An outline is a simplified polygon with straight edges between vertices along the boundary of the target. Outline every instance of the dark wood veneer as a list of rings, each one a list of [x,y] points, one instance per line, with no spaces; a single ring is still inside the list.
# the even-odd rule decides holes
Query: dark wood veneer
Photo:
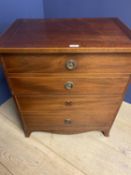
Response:
[[[31,77],[33,76],[25,77],[15,77],[9,78],[10,84],[12,88],[12,92],[17,95],[29,95],[27,94],[36,95],[42,95],[40,94],[47,95],[45,94],[51,95],[49,94],[56,95],[60,95],[64,94],[67,95],[74,94],[72,95],[79,94],[79,95],[86,94],[92,94],[100,94],[105,95],[110,94],[110,95],[114,94],[115,95],[122,94],[129,79],[129,76],[125,77],[127,76],[117,78],[111,77],[105,77],[97,76],[92,78],[88,78],[88,74],[84,79],[81,75],[81,78],[70,76],[65,76],[67,77],[60,75],[62,76],[56,77],[50,77],[46,76],[40,77]],[[73,88],[69,90],[64,87],[64,85],[69,81],[73,82]]]
[[[23,54],[19,55],[19,54],[4,55],[4,61],[7,68],[8,73],[69,73],[98,73],[131,73],[131,54],[108,54],[95,54],[91,53],[93,54]],[[70,71],[66,68],[66,64],[68,60],[74,60],[77,64],[75,69]]]
[[[18,108],[25,133],[28,137],[32,131],[44,131],[62,134],[72,134],[94,130],[101,130],[107,137],[122,102],[124,94],[131,79],[131,34],[129,29],[119,20],[115,18],[99,18],[97,19],[54,19],[46,20],[30,19],[26,20],[22,19],[18,20],[4,33],[0,39],[0,56],[7,80]],[[70,47],[70,45],[74,45],[78,47]],[[68,86],[64,85],[68,82]]]

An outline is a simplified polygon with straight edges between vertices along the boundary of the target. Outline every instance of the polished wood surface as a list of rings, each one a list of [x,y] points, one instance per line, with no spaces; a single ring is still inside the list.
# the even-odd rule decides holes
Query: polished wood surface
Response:
[[[18,54],[4,55],[4,62],[7,68],[8,73],[131,73],[131,55],[129,54],[104,54],[100,53],[102,54],[28,54],[22,55]],[[66,65],[70,60],[74,60],[76,64],[76,67],[72,70],[69,71]]]
[[[33,76],[25,77],[15,77],[9,78],[10,84],[12,88],[13,93],[17,95],[17,94],[26,95],[30,94],[35,95],[47,95],[45,94],[52,95],[59,95],[66,94],[64,95],[77,94],[81,95],[84,94],[100,94],[104,95],[109,94],[119,94],[121,95],[125,89],[126,86],[129,79],[129,76],[123,76],[116,78],[112,76],[112,77],[97,76],[92,78],[93,77],[88,78],[88,77],[89,76],[77,78],[80,76],[64,76],[60,75],[59,77],[51,77],[47,76],[39,77],[31,77]],[[69,82],[73,82],[73,86],[71,90],[70,88],[69,90],[65,88],[65,84]]]
[[[131,78],[131,35],[127,27],[118,20],[113,18],[108,19],[75,19],[39,20],[17,20],[8,31],[4,34],[0,40],[0,53],[6,77],[14,98],[20,113],[20,116],[26,136],[29,136],[32,131],[45,131],[63,134],[71,134],[94,130],[101,130],[107,137],[115,119],[123,99],[126,90]]]
[[[39,19],[29,19],[23,20],[21,19],[17,20],[1,38],[0,45],[0,52],[7,53],[11,53],[9,52],[16,53],[27,53],[44,52],[42,53],[49,52],[58,52],[56,53],[64,52],[68,52],[68,53],[72,52],[76,53],[77,52],[115,52],[131,52],[131,37],[130,30],[116,18],[110,18],[86,19],[53,19],[47,20]],[[70,47],[70,45],[79,45],[79,47],[77,48]]]
[[[103,96],[99,95],[95,96],[59,96],[35,96],[35,97],[25,95],[27,96],[15,96],[19,110],[21,111],[21,116],[24,123],[24,128],[29,128],[26,133],[28,137],[32,131],[38,131],[36,130],[44,131],[48,131],[56,133],[65,134],[71,134],[78,133],[86,131],[98,130],[102,130],[106,136],[107,134],[108,136],[108,132],[114,120],[114,117],[120,106],[120,103],[122,99],[122,96]]]
[[[101,113],[103,116],[107,114],[111,114],[116,108],[117,105],[122,98],[122,96],[115,96],[107,95],[109,96],[93,95],[92,96],[86,95],[73,95],[69,96],[65,95],[58,96],[54,95],[48,96],[49,95],[41,96],[31,96],[27,95],[25,96],[16,96],[16,98],[17,98],[20,110],[24,112],[33,112],[42,113],[42,112],[54,114],[55,113],[61,112],[70,114],[71,110],[73,113],[74,114],[79,116],[81,115],[77,113],[91,114],[90,115],[94,114],[97,116],[98,113]],[[103,109],[104,107],[104,111]]]
[[[70,116],[64,115],[66,114],[60,115],[56,115],[46,114],[45,117],[42,113],[41,115],[38,113],[22,113],[24,120],[26,123],[26,125],[29,129],[27,136],[33,131],[44,131],[53,133],[64,134],[72,134],[84,132],[88,131],[99,130],[103,130],[101,131],[105,132],[110,129],[109,126],[111,126],[112,117],[109,121],[110,114],[103,119],[103,117],[100,118],[92,116],[86,115],[86,117],[83,115],[80,116],[82,117],[73,116],[75,115]],[[69,124],[64,121],[66,120],[70,120],[70,122]]]

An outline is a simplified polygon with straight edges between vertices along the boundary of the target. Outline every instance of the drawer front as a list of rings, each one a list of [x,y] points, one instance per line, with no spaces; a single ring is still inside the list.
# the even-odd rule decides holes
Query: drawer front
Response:
[[[112,115],[119,105],[122,100],[122,97],[120,96],[111,96],[91,95],[93,96],[72,95],[68,96],[64,95],[58,96],[59,95],[55,96],[16,96],[17,101],[20,111],[24,112],[41,113],[52,114],[56,113],[60,115],[65,114],[70,115],[71,113],[72,117],[74,115],[78,117],[80,112],[85,115],[90,115],[90,116],[94,115],[95,116],[99,115],[104,118],[107,114]]]
[[[46,115],[34,113],[25,113],[21,114],[26,127],[29,128],[30,131],[45,131],[54,133],[65,134],[72,134],[89,131],[94,130],[100,130],[109,129],[112,123],[110,122],[104,121],[106,120],[100,121],[98,117],[98,121],[97,118],[94,119],[90,117],[90,118],[88,121],[82,114],[80,118],[66,116],[50,115]]]
[[[35,55],[28,55],[22,54],[24,55],[5,55],[4,58],[5,67],[6,67],[8,73],[66,73],[74,72],[79,73],[131,73],[131,54],[51,54],[39,55],[41,54]]]
[[[17,98],[17,102],[21,112],[24,120],[26,124],[29,128],[33,128],[38,127],[40,129],[49,128],[51,129],[59,127],[62,128],[71,127],[75,128],[76,127],[86,126],[90,127],[98,127],[103,126],[107,127],[110,126],[113,121],[117,111],[121,103],[122,99],[122,97],[116,96],[102,96],[98,95],[100,96],[79,96],[63,97],[65,96],[59,97],[60,96],[50,97],[46,96],[42,97],[30,97],[32,96],[24,97],[15,97]],[[72,105],[70,106],[66,106],[64,101],[68,99],[72,99]]]
[[[84,77],[85,78],[81,78],[67,77],[61,76],[59,77],[28,77],[10,78],[9,81],[12,88],[14,94],[22,94],[20,95],[29,94],[43,95],[52,94],[66,94],[64,95],[71,94],[104,94],[122,94],[127,86],[129,77],[122,77],[118,78],[110,77],[92,77],[88,78]]]
[[[106,127],[110,126],[112,121],[110,120],[106,120],[106,116],[105,115],[105,119],[102,120],[102,119],[98,114],[96,118],[96,116],[92,116],[80,114],[79,118],[78,116],[77,118],[74,113],[72,116],[71,114],[67,116],[67,115],[64,114],[59,116],[58,114],[54,115],[56,114],[50,115],[46,114],[32,113],[23,113],[22,115],[25,123],[27,127],[31,128],[29,129],[39,128],[39,130],[42,130],[46,128],[49,128],[51,132],[54,128],[70,128],[70,126],[73,130],[73,128],[77,128],[86,126],[91,127]],[[109,115],[108,116],[109,118]]]
[[[63,97],[65,96],[59,97],[60,96],[50,97],[46,96],[42,97],[30,97],[32,96],[24,97],[16,97],[17,100],[16,100],[19,107],[25,124],[31,129],[37,129],[41,130],[48,129],[51,131],[54,131],[59,128],[62,131],[67,128],[73,128],[71,129],[77,128],[79,132],[79,128],[88,127],[88,129],[91,127],[97,128],[98,127],[109,127],[113,121],[117,111],[119,107],[122,100],[122,97],[116,96],[102,96],[98,95],[100,96],[79,96]],[[65,106],[65,100],[67,100],[68,99],[72,99],[73,103],[72,102],[72,106]]]

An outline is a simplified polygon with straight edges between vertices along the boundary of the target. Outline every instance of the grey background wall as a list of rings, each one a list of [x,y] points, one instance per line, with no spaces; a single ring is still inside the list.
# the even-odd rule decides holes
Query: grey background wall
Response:
[[[118,17],[124,22],[131,28],[131,0],[112,0],[108,1],[104,0],[56,0],[25,0],[21,1],[15,0],[0,0],[0,32],[4,32],[9,25],[17,18],[62,18],[83,17]],[[1,67],[0,68],[0,104],[1,104],[7,100],[11,95],[7,84]],[[126,101],[131,102],[131,85],[129,85],[125,99]]]

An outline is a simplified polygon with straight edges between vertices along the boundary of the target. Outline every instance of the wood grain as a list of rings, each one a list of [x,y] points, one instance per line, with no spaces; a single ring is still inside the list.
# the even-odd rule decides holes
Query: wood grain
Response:
[[[28,130],[25,134],[30,133],[35,130],[36,131],[42,130],[43,131],[48,131],[50,132],[70,134],[93,130],[100,130],[105,132],[107,129],[109,133],[109,127],[112,123],[114,119],[115,114],[120,105],[120,100],[121,102],[122,97],[118,96],[110,96],[106,97],[98,96],[87,96],[83,97],[79,96],[74,96],[70,97],[67,101],[71,101],[69,100],[72,99],[72,105],[70,106],[65,106],[65,101],[62,100],[67,99],[67,97],[50,96],[39,97],[23,96],[19,96],[15,98],[17,98],[17,102],[20,110],[21,111],[21,115]],[[67,123],[66,120],[70,120]]]
[[[61,112],[61,116],[63,111],[63,114],[68,113],[68,115],[72,113],[72,114],[80,116],[80,113],[88,114],[91,116],[92,114],[96,115],[100,113],[103,116],[109,113],[110,114],[115,110],[117,105],[118,105],[122,98],[122,96],[113,96],[107,95],[109,96],[93,95],[76,95],[64,96],[62,95],[58,96],[54,95],[48,96],[47,95],[43,96],[30,96],[28,95],[24,96],[16,96],[19,106],[21,112],[29,112],[46,113],[50,113],[52,114]]]
[[[101,130],[107,136],[116,116],[123,99],[125,91],[131,78],[131,34],[128,28],[117,19],[115,18],[100,18],[98,19],[59,19],[41,20],[37,19],[17,20],[0,39],[0,55],[7,80],[20,113],[26,136],[29,136],[30,132],[36,130],[41,130],[60,133],[77,133],[89,130]],[[75,66],[72,70],[68,69],[67,62],[72,60]],[[71,124],[68,127],[64,124]],[[74,45],[78,47],[75,47],[70,45]]]
[[[13,175],[10,171],[9,169],[8,171],[8,168],[0,162],[0,174],[3,175]]]
[[[8,73],[69,73],[118,73],[131,73],[131,54],[35,54],[31,54],[21,55],[17,54],[13,55],[9,55],[4,55],[4,63],[7,69]],[[72,70],[69,71],[66,66],[66,65],[69,60],[73,60],[75,61],[77,66]]]
[[[63,52],[63,53],[68,52],[68,53],[72,52],[76,53],[83,52],[109,52],[122,52],[120,53],[126,52],[131,53],[131,42],[130,38],[131,38],[130,30],[126,27],[116,18],[105,18],[91,19],[82,18],[78,19],[38,19],[21,19],[16,21],[4,35],[2,35],[0,42],[0,52],[3,53],[41,53],[50,52],[54,53],[54,52],[58,53]],[[80,46],[77,48],[70,48],[69,45],[71,44],[77,44]]]
[[[95,78],[85,78],[75,78],[72,76],[63,77],[62,75],[60,76],[55,78],[46,76],[47,77],[36,77],[38,78],[32,77],[21,77],[17,78],[13,77],[9,79],[11,87],[12,87],[13,93],[17,95],[20,94],[22,95],[27,94],[38,95],[55,94],[59,95],[66,94],[64,95],[73,94],[100,94],[104,95],[109,94],[117,94],[115,95],[122,94],[124,91],[126,86],[127,86],[129,78],[128,76],[126,77],[112,78],[114,77],[109,78],[96,76]],[[65,84],[70,81],[74,84],[72,89],[69,90],[65,88]],[[118,90],[119,88],[119,92]]]

